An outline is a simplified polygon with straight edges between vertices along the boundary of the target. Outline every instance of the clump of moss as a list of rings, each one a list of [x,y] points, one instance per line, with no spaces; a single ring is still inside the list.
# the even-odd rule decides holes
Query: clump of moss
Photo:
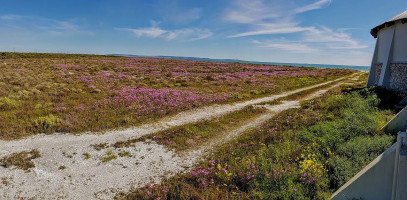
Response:
[[[0,166],[7,168],[14,166],[19,169],[25,170],[29,170],[31,168],[35,167],[35,165],[32,161],[32,160],[40,157],[40,152],[36,149],[34,149],[29,152],[25,151],[14,153],[1,159],[0,160]]]

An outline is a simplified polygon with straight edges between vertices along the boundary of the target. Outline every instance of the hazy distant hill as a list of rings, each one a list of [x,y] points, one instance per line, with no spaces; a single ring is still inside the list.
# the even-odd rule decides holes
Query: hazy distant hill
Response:
[[[145,57],[162,58],[173,59],[186,60],[199,61],[220,62],[229,62],[248,63],[259,64],[276,65],[297,66],[311,67],[324,68],[338,68],[349,69],[362,70],[366,71],[370,69],[370,67],[368,66],[358,66],[340,65],[318,64],[296,63],[288,63],[268,62],[264,62],[248,61],[236,59],[214,59],[208,58],[192,57],[170,56],[143,56],[139,55],[123,54],[108,54],[111,56],[135,57]]]

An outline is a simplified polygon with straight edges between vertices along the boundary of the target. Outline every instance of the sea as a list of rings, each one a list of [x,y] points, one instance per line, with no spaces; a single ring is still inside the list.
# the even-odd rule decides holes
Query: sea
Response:
[[[259,62],[247,61],[242,62],[245,63],[259,64],[274,65],[286,66],[305,67],[324,68],[344,69],[351,69],[363,71],[368,71],[370,70],[370,66],[359,66],[343,65],[339,65],[321,64],[317,64],[299,63],[288,63],[270,62]]]
[[[351,69],[363,71],[368,71],[370,70],[370,66],[362,66],[342,65],[320,64],[298,63],[290,63],[270,62],[266,62],[248,61],[236,59],[214,59],[208,58],[190,57],[168,56],[143,56],[139,55],[123,54],[110,54],[110,56],[114,56],[135,57],[147,57],[162,58],[171,59],[186,60],[199,61],[220,62],[231,62],[255,64],[275,65],[284,66],[306,67],[324,68],[345,69]]]

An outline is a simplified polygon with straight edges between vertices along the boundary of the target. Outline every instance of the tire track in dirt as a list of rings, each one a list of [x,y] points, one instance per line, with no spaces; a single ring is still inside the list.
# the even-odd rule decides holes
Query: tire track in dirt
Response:
[[[57,133],[50,135],[41,134],[18,140],[8,141],[4,141],[0,140],[0,157],[4,155],[28,149],[40,149],[51,146],[55,148],[66,147],[66,146],[89,145],[106,142],[111,143],[117,141],[140,137],[149,134],[168,129],[169,128],[197,122],[203,120],[207,120],[221,116],[231,112],[240,110],[246,106],[269,102],[277,99],[308,90],[330,84],[333,82],[341,81],[349,77],[343,77],[338,79],[291,91],[252,100],[230,104],[213,105],[179,113],[173,116],[161,119],[156,122],[146,124],[136,127],[120,130],[109,131],[103,134],[91,133],[86,133],[79,135],[75,135],[67,133]]]
[[[90,145],[101,143],[112,143],[161,131],[172,127],[214,118],[239,110],[247,106],[273,101],[293,94],[347,79],[347,76],[339,79],[280,94],[238,103],[223,105],[215,105],[181,113],[154,123],[146,124],[139,127],[117,131],[112,131],[105,134],[85,134],[77,136],[69,134],[39,135],[16,141],[0,141],[0,157],[8,154],[25,150],[38,149],[42,156],[32,161],[37,165],[28,173],[22,170],[4,168],[0,167],[0,177],[3,181],[0,185],[0,199],[32,198],[37,199],[52,199],[56,198],[69,199],[111,199],[117,191],[127,191],[132,187],[140,187],[150,182],[159,182],[163,176],[168,177],[189,169],[212,149],[238,136],[247,130],[258,126],[283,110],[299,106],[299,101],[284,101],[278,105],[264,106],[270,111],[250,121],[235,129],[229,131],[220,138],[211,140],[196,150],[192,150],[188,154],[179,155],[154,142],[147,143],[143,142],[136,143],[134,147],[121,148],[120,151],[130,153],[123,157],[118,156],[118,150],[110,147],[101,151],[96,150]],[[102,161],[110,149],[118,157],[108,162]],[[92,156],[88,159],[84,159],[85,152]],[[317,98],[316,92],[309,95]],[[60,168],[65,165],[65,169]]]

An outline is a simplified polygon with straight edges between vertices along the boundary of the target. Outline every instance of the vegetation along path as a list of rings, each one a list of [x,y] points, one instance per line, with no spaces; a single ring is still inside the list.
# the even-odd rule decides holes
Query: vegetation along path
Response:
[[[209,106],[194,110],[180,113],[174,116],[151,123],[128,129],[108,132],[104,134],[88,134],[76,135],[68,134],[38,135],[24,139],[12,141],[0,141],[0,171],[1,185],[0,189],[1,199],[27,198],[44,199],[56,198],[71,199],[111,199],[117,191],[127,191],[132,187],[139,187],[151,182],[159,182],[162,177],[167,177],[184,171],[191,167],[209,151],[216,146],[237,136],[246,130],[257,126],[283,110],[299,106],[299,100],[315,98],[336,86],[364,74],[360,72],[351,76],[280,94],[238,103],[230,104]],[[116,148],[112,146],[115,142],[135,139],[174,127],[197,122],[223,116],[227,114],[253,105],[257,105],[267,109],[268,111],[251,119],[228,131],[207,141],[201,145],[180,154],[175,151],[170,150],[165,146],[150,141],[138,142],[131,146],[123,146]],[[281,104],[273,105],[268,103],[280,99],[284,99]],[[294,96],[301,93],[305,94],[300,99]]]

